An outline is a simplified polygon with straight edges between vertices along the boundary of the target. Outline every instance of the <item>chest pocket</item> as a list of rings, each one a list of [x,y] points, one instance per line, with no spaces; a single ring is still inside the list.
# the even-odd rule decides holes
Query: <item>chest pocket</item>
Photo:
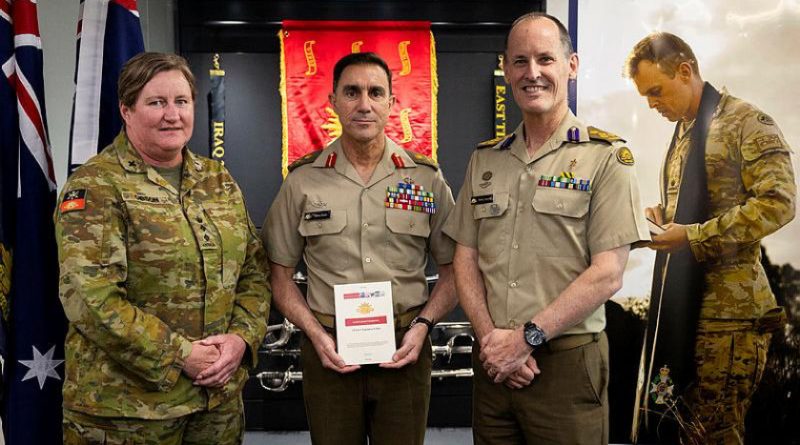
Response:
[[[386,208],[387,237],[385,245],[385,258],[390,268],[413,271],[425,266],[427,258],[427,240],[431,232],[430,225],[430,215],[426,213],[400,209]]]
[[[509,204],[509,192],[494,193],[492,203],[477,204],[473,205],[473,216],[478,224],[478,248],[480,256],[486,259],[495,259],[504,249],[508,240],[508,229],[505,223],[510,215],[508,210]]]
[[[223,287],[227,289],[235,288],[246,254],[249,230],[243,202],[227,202],[212,201],[201,204],[216,232],[206,230],[201,235],[201,245],[205,240],[205,236],[212,236],[215,244],[222,247],[221,258],[222,277]]]
[[[349,265],[354,254],[346,237],[343,233],[347,226],[347,214],[346,209],[334,209],[330,211],[330,217],[325,219],[306,219],[304,214],[299,224],[298,231],[305,239],[307,261],[329,269],[334,264],[338,267],[345,267]]]
[[[166,289],[165,280],[153,280],[152,271],[156,270],[163,274],[168,274],[174,267],[182,268],[187,261],[183,252],[190,245],[187,239],[188,223],[186,223],[179,203],[161,195],[123,192],[122,197],[127,226],[126,235],[126,243],[128,267],[128,284],[142,292],[150,291],[155,292]]]
[[[591,201],[591,194],[585,191],[539,187],[536,192],[532,201],[532,205],[535,211],[533,241],[537,255],[545,257],[585,257],[588,253],[588,244],[586,240],[589,210]]]

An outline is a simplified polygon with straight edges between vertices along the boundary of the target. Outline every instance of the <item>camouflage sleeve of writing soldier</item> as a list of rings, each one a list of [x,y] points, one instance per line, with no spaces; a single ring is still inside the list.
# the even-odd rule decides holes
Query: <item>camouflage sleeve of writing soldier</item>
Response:
[[[127,275],[126,242],[126,223],[119,195],[103,175],[94,168],[85,168],[74,174],[65,186],[58,203],[63,203],[67,195],[71,201],[58,206],[55,213],[56,233],[60,266],[60,282],[59,295],[70,323],[85,337],[126,368],[162,391],[171,389],[179,377],[192,346],[188,340],[170,329],[162,320],[135,307],[126,300],[125,282]],[[80,205],[72,198],[82,194]]]
[[[247,253],[238,279],[231,323],[227,332],[240,335],[247,342],[249,353],[243,360],[243,364],[253,368],[257,363],[257,351],[266,334],[271,297],[271,291],[268,280],[269,275],[265,250],[260,240],[255,227],[248,214],[247,219],[249,237],[247,245]]]
[[[698,261],[703,261],[735,253],[740,247],[760,240],[791,221],[795,213],[796,188],[789,147],[780,131],[771,118],[755,110],[748,110],[747,115],[733,113],[725,118],[743,122],[739,150],[742,183],[746,192],[740,199],[740,203],[719,216],[701,224],[689,225],[687,233],[691,248]],[[709,187],[728,186],[723,179],[717,178]],[[731,127],[736,129],[736,122],[731,121]]]

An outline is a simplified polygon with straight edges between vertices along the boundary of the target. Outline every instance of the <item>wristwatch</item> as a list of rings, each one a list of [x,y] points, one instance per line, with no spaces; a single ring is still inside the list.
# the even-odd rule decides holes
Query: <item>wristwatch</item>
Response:
[[[524,338],[527,344],[535,351],[547,342],[547,337],[544,331],[534,323],[531,321],[527,321],[524,326]]]
[[[432,331],[434,326],[433,322],[425,318],[421,317],[418,316],[413,319],[409,325],[409,329],[413,328],[417,324],[421,323],[427,326],[429,335]]]

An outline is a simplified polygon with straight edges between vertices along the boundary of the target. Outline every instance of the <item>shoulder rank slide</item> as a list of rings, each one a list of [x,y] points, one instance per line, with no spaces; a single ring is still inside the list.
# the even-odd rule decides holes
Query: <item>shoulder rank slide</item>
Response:
[[[299,167],[308,164],[312,163],[319,157],[322,152],[322,148],[318,150],[315,150],[296,160],[288,166],[289,173],[290,172]]]
[[[589,134],[590,139],[603,141],[611,144],[617,141],[627,142],[625,140],[618,136],[614,134],[606,132],[595,127],[590,126],[586,128],[588,128]]]
[[[415,163],[428,166],[436,170],[440,169],[438,163],[431,158],[423,154],[410,150],[405,150],[408,155],[413,159]]]
[[[489,147],[494,147],[500,144],[499,148],[504,149],[509,148],[511,144],[514,140],[517,134],[513,133],[506,136],[499,137],[486,141],[482,142],[477,145],[477,149],[481,149]]]

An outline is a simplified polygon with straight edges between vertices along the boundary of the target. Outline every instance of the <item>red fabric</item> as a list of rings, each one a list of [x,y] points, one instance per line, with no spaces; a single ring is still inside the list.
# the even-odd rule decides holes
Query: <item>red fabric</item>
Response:
[[[400,22],[284,21],[282,32],[282,61],[284,120],[283,163],[284,167],[313,150],[325,148],[334,138],[324,126],[332,122],[328,97],[332,90],[333,68],[337,60],[354,51],[377,53],[386,61],[393,75],[393,92],[396,102],[385,130],[388,137],[403,147],[435,158],[435,107],[434,103],[435,67],[431,66],[433,46],[429,22]],[[405,131],[401,116],[408,116]]]

